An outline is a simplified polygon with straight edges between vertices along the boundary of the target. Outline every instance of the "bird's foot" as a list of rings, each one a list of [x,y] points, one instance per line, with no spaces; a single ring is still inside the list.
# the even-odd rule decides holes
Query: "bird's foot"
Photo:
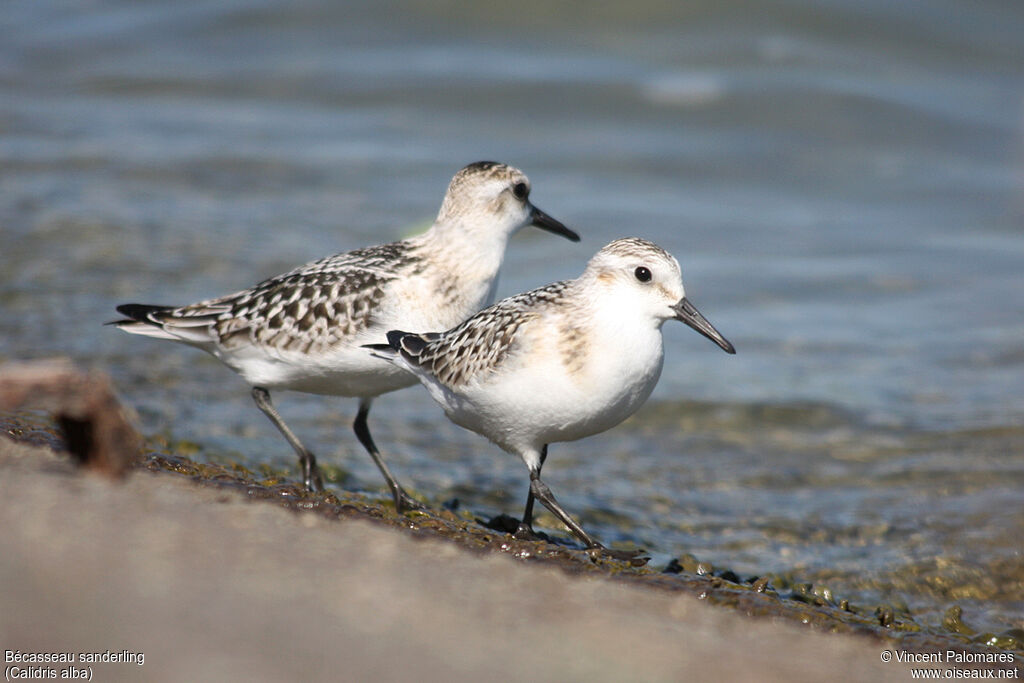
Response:
[[[399,487],[393,494],[397,513],[402,514],[407,511],[423,511],[429,508],[415,499],[411,496],[403,489]]]
[[[303,479],[306,491],[310,493],[319,493],[324,492],[323,479],[319,469],[315,462],[312,462],[309,467],[304,467]]]
[[[587,549],[592,556],[599,556],[627,562],[634,566],[642,566],[647,563],[650,559],[645,549],[621,550],[611,549],[598,544]]]
[[[518,540],[552,542],[551,538],[546,534],[542,532],[537,532],[530,526],[520,523],[512,534],[512,536]]]

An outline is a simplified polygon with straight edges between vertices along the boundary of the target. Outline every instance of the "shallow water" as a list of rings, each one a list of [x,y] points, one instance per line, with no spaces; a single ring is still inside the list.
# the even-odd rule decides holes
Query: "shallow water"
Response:
[[[99,326],[120,302],[182,303],[234,290],[322,255],[411,234],[431,221],[451,173],[469,161],[490,157],[515,164],[531,175],[536,203],[583,234],[581,245],[527,232],[512,240],[499,292],[504,295],[578,273],[591,253],[615,237],[631,234],[654,239],[679,257],[690,297],[739,350],[732,358],[682,326],[666,326],[666,368],[650,406],[617,430],[578,443],[553,446],[546,477],[565,505],[601,538],[651,548],[657,561],[685,553],[741,573],[789,572],[862,602],[901,601],[933,621],[951,603],[965,606],[964,620],[992,630],[1021,625],[1024,612],[1024,391],[1024,8],[1018,2],[859,2],[645,3],[578,16],[529,1],[498,9],[399,1],[341,8],[332,3],[69,3],[17,0],[5,4],[0,30],[0,360],[65,354],[110,371],[147,432],[196,442],[208,456],[290,465],[287,446],[252,406],[243,383],[208,357]],[[455,497],[481,514],[519,513],[526,487],[525,468],[482,440],[447,423],[422,391],[410,390],[379,399],[370,422],[398,477],[434,501]],[[277,397],[284,416],[316,452],[350,472],[345,486],[378,490],[379,477],[349,431],[353,402],[290,394]]]

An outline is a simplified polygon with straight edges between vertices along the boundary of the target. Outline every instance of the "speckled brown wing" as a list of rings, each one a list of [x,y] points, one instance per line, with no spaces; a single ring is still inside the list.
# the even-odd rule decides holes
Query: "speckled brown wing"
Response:
[[[355,336],[370,326],[379,303],[384,297],[387,284],[415,268],[411,245],[402,242],[352,251],[313,262],[288,273],[268,279],[245,291],[161,312],[151,317],[166,327],[184,328],[204,326],[209,339],[226,349],[255,345],[302,353],[319,353]]]
[[[539,316],[549,307],[563,300],[571,282],[562,281],[510,297],[478,313],[453,329],[440,335],[404,335],[399,350],[408,361],[427,370],[446,386],[455,387],[498,369],[514,346],[521,326]]]

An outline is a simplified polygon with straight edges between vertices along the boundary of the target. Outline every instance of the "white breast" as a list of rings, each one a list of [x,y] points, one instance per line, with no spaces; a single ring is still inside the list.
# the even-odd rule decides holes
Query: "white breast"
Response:
[[[454,422],[489,437],[507,451],[520,451],[524,448],[537,448],[547,443],[576,440],[611,428],[635,412],[650,395],[660,375],[663,356],[660,330],[647,323],[631,327],[619,317],[614,325],[599,315],[590,319],[578,333],[566,335],[565,320],[550,315],[530,326],[523,334],[516,352],[494,373],[455,392],[435,387],[433,392]]]

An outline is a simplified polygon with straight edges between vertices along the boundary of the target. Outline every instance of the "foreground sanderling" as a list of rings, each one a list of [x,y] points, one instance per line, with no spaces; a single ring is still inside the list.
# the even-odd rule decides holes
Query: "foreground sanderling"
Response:
[[[387,345],[369,345],[372,353],[414,373],[454,423],[485,436],[506,451],[520,455],[530,470],[530,492],[517,536],[533,539],[532,510],[535,496],[590,548],[604,548],[581,528],[559,504],[540,477],[549,443],[575,440],[607,430],[634,413],[650,395],[663,367],[662,323],[673,318],[686,323],[731,354],[735,349],[686,299],[678,261],[659,246],[640,238],[626,238],[610,242],[591,259],[582,275],[575,280],[559,282],[500,301],[446,332],[421,334],[389,331]]]
[[[367,354],[361,345],[384,340],[388,329],[448,329],[493,301],[496,279],[510,235],[530,224],[578,242],[578,235],[531,204],[529,179],[518,169],[495,162],[477,162],[464,167],[453,177],[433,226],[422,235],[390,244],[364,248],[318,260],[234,294],[179,307],[127,304],[116,308],[129,319],[112,322],[124,331],[185,343],[211,353],[252,384],[252,397],[300,456],[305,486],[312,491],[323,487],[314,455],[305,448],[279,415],[271,401],[270,389],[287,389],[311,393],[359,397],[360,403],[353,430],[387,481],[398,509],[417,506],[390,473],[370,435],[366,420],[373,397],[416,383],[411,374]]]

